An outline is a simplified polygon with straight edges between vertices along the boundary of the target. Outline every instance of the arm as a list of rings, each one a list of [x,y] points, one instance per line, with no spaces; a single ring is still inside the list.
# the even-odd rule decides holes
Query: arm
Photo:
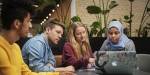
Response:
[[[55,71],[64,72],[75,72],[75,70],[73,66],[69,66],[65,67],[60,67],[55,69]]]
[[[21,69],[20,67],[21,71],[21,75],[60,75],[60,72],[41,72],[35,73],[37,72],[32,72],[24,62],[21,54],[21,51],[18,45],[18,49],[16,50],[18,50],[18,54],[16,55],[19,55],[21,62]],[[10,75],[9,73],[8,75]],[[15,75],[15,74],[14,73],[14,75]]]
[[[105,40],[102,45],[99,51],[106,51],[107,49],[106,44],[107,46],[108,41],[106,40]]]
[[[5,50],[1,48],[0,49],[0,75],[59,75],[59,72],[45,72],[39,73],[31,72],[31,71],[28,67],[23,61],[20,50],[19,46],[16,45],[16,47],[12,49],[12,52],[8,47],[4,48],[8,50]],[[15,63],[11,61],[17,61]],[[14,58],[15,56],[15,60]],[[10,56],[12,57],[9,57]],[[13,63],[15,64],[12,64]]]
[[[60,72],[37,72],[39,73],[31,72],[31,71],[28,67],[23,61],[22,59],[22,72],[21,70],[22,74],[23,75],[60,75]]]
[[[27,53],[28,57],[29,64],[28,64],[31,69],[38,72],[41,71],[41,72],[46,71],[54,71],[55,69],[52,65],[52,63],[50,66],[50,63],[46,63],[44,59],[46,57],[42,57],[45,55],[43,55],[46,48],[44,44],[42,43],[44,42],[38,41],[33,41],[29,43],[28,43],[27,47],[23,47],[23,51],[27,51],[28,49],[29,53],[28,54]]]
[[[74,73],[72,72],[62,71],[64,72],[42,72],[34,73],[36,72],[31,72],[25,63],[23,61],[22,66],[22,74],[20,75],[74,75]]]
[[[134,43],[130,38],[130,41],[126,43],[125,48],[125,50],[130,51],[136,51]]]
[[[13,66],[10,62],[8,55],[6,51],[3,50],[5,49],[0,48],[0,75],[20,75],[14,70],[16,70],[15,66]]]
[[[86,67],[88,63],[88,59],[86,58],[82,58],[78,60],[77,59],[74,53],[74,51],[72,47],[69,43],[67,43],[64,45],[63,52],[63,64],[67,65],[65,66],[72,65],[76,68],[74,69],[77,69],[82,67]]]

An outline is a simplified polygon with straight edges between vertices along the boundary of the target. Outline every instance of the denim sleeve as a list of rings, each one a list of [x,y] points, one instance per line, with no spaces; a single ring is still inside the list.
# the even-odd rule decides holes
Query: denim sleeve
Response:
[[[40,72],[54,71],[55,70],[54,66],[48,66],[47,63],[46,64],[43,57],[44,55],[43,56],[44,52],[43,54],[44,50],[44,44],[41,43],[43,42],[33,42],[32,44],[31,42],[29,46],[28,44],[29,56],[28,54],[29,58],[29,66],[33,71]]]

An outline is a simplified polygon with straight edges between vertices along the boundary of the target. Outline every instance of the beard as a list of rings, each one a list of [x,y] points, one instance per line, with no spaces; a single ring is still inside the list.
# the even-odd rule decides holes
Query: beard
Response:
[[[21,26],[18,30],[19,36],[23,38],[26,37],[27,37],[29,30],[30,29],[25,29],[22,27]]]

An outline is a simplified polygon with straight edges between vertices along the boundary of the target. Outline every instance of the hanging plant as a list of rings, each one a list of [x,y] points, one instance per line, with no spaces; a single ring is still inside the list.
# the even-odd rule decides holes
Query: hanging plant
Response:
[[[138,37],[144,36],[143,35],[144,31],[143,31],[145,28],[144,24],[145,26],[145,23],[147,27],[147,24],[150,24],[145,22],[149,19],[150,15],[150,10],[149,3],[150,5],[150,0],[147,0],[146,4],[142,17],[140,24],[140,26],[138,32]],[[145,37],[145,34],[144,35]]]

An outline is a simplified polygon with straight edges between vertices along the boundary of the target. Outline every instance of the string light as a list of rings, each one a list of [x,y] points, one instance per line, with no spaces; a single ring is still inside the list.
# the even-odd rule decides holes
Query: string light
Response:
[[[32,5],[37,8],[38,7],[40,6],[38,5]]]
[[[45,18],[48,19],[48,16]]]
[[[49,16],[45,17],[47,18],[45,19],[41,22],[41,26],[46,20],[46,19],[50,18],[48,17],[52,15],[53,14],[49,13]],[[58,4],[55,6],[59,7],[61,5]],[[55,12],[54,8],[52,11],[53,12]]]
[[[47,19],[44,19],[44,23],[46,20]]]
[[[59,7],[59,4],[57,4],[57,7]]]
[[[42,25],[44,22],[45,21],[42,21]]]
[[[43,24],[42,22],[41,25]]]
[[[49,16],[51,16],[51,13],[49,13]]]
[[[52,12],[56,11],[54,10],[53,8]]]

